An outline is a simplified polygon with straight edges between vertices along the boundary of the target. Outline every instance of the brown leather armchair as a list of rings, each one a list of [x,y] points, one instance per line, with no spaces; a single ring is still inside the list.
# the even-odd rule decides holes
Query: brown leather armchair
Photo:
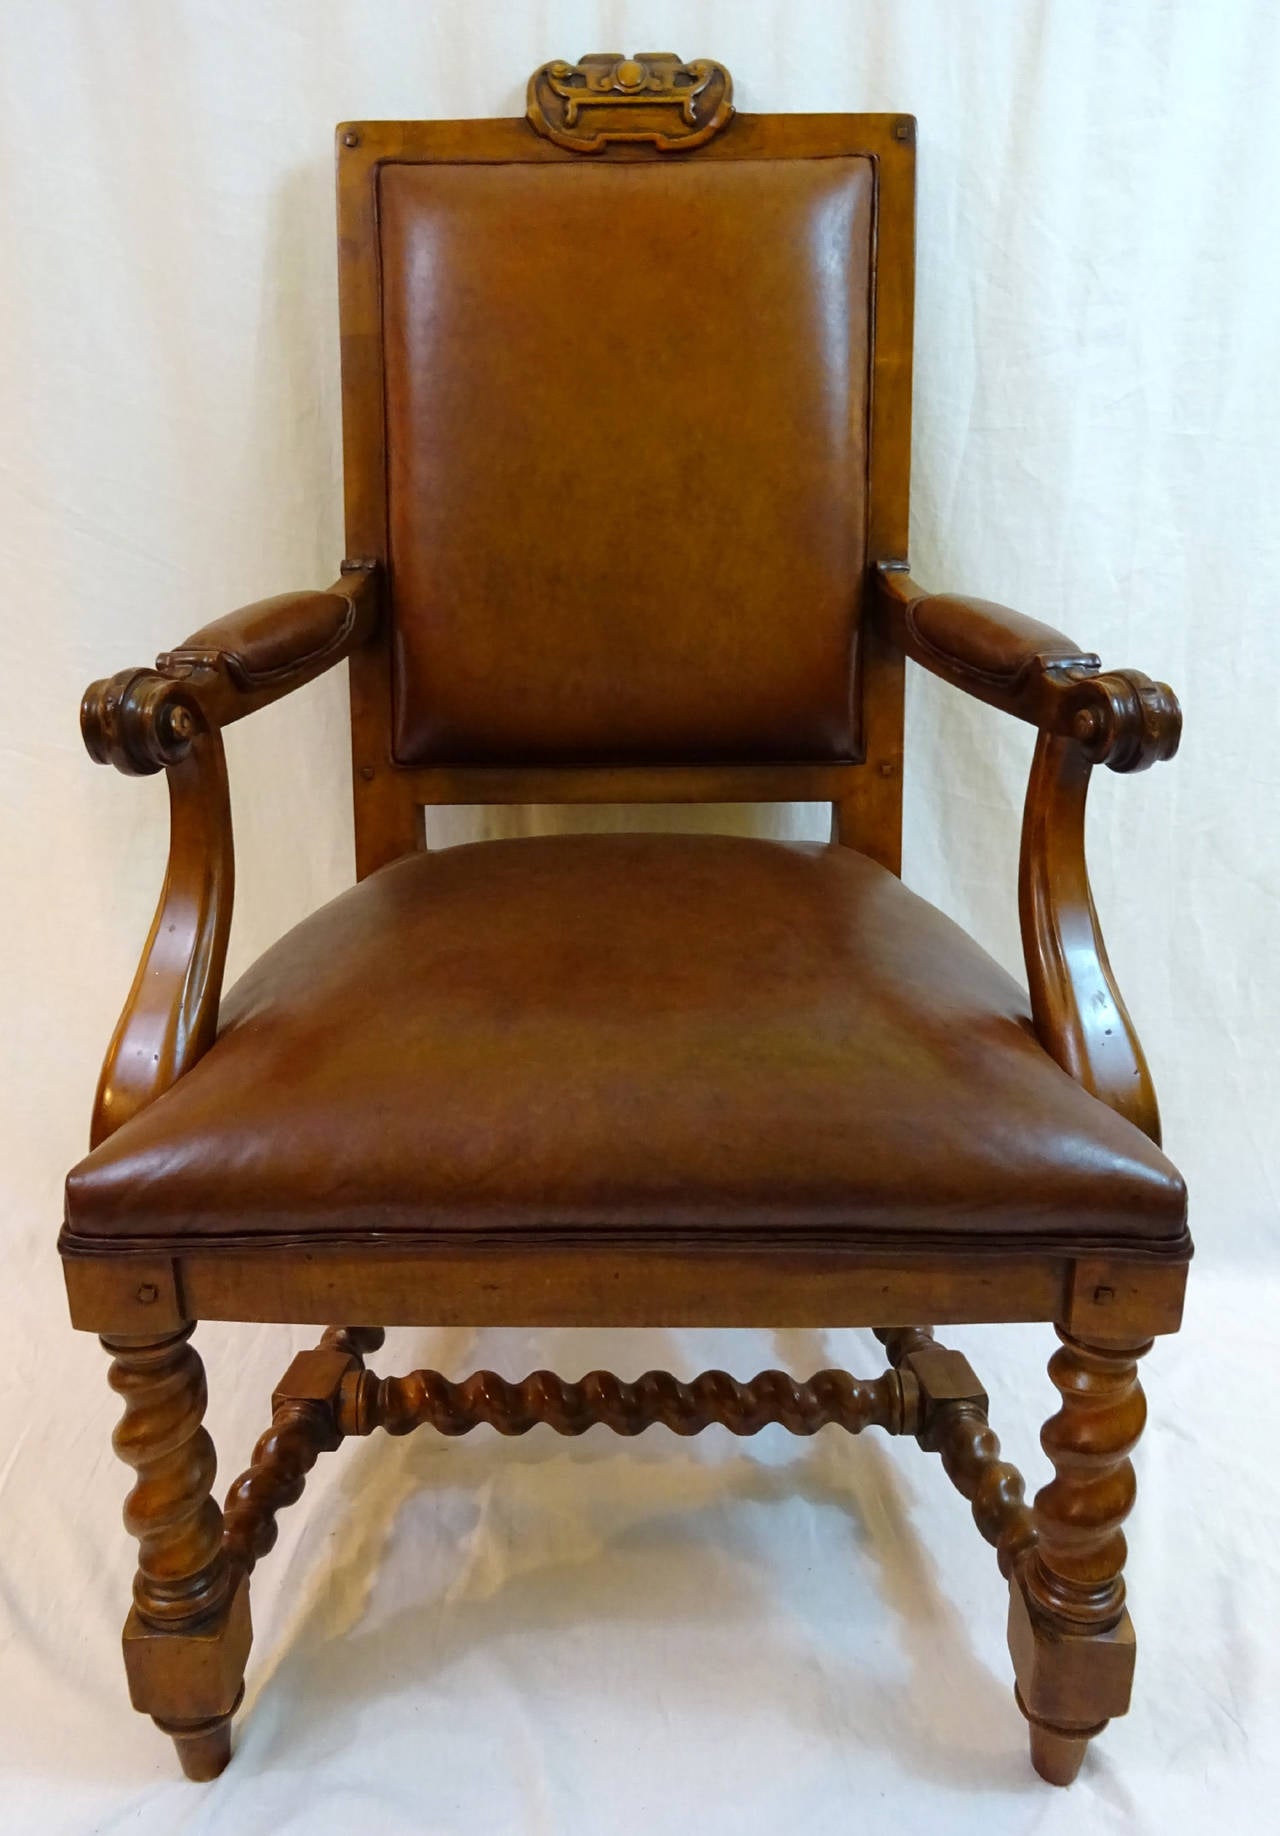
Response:
[[[1084,869],[1083,810],[1092,766],[1137,770],[1175,752],[1181,719],[1171,692],[1000,606],[924,593],[906,575],[916,129],[907,116],[734,116],[723,68],[664,56],[544,65],[523,120],[348,124],[337,143],[348,552],[336,586],[252,605],[87,693],[82,718],[90,753],[131,775],[165,772],[172,805],[171,857],[156,920],[102,1072],[88,1157],[70,1173],[61,1249],[75,1325],[101,1334],[125,1408],[115,1446],[138,1475],[125,1512],[141,1553],[124,1648],[133,1703],[172,1735],[191,1777],[221,1770],[249,1646],[248,1577],[320,1451],[375,1428],[642,1429],[880,1427],[939,1453],[1011,1585],[1010,1647],[1038,1770],[1068,1783],[1092,1735],[1127,1706],[1134,1651],[1121,1571],[1143,1402],[1135,1365],[1156,1334],[1176,1331],[1190,1252],[1183,1182],[1161,1151],[1152,1080],[1107,962]],[[234,857],[221,729],[346,658],[350,667],[357,885],[289,932],[223,996]],[[1018,888],[1029,993],[898,878],[906,658],[1036,728]],[[389,1323],[873,1326],[889,1357],[884,1374],[695,1378],[374,1376],[364,1365]],[[424,850],[422,806],[438,803],[769,800],[829,801],[831,845],[661,834],[570,835]],[[220,1511],[192,1323],[201,1320],[340,1322],[281,1379],[270,1427]],[[1061,1407],[1043,1432],[1056,1475],[1030,1505],[988,1425],[986,1396],[964,1358],[937,1345],[924,1321],[1053,1321]]]

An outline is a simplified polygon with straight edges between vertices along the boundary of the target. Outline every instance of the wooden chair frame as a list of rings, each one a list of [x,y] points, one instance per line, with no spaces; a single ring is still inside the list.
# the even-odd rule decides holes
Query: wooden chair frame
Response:
[[[716,1421],[743,1435],[776,1421],[797,1433],[878,1426],[938,1452],[1010,1583],[1010,1647],[1037,1770],[1058,1784],[1073,1778],[1090,1738],[1128,1703],[1135,1647],[1124,1600],[1122,1523],[1134,1496],[1130,1453],[1144,1420],[1135,1364],[1155,1336],[1178,1329],[1190,1242],[1163,1253],[1072,1250],[1030,1239],[1016,1251],[928,1242],[891,1258],[873,1242],[789,1239],[753,1248],[598,1242],[589,1248],[437,1238],[428,1245],[198,1245],[162,1255],[142,1243],[95,1253],[63,1234],[62,1251],[74,1325],[101,1334],[125,1408],[115,1447],[138,1475],[124,1514],[141,1550],[124,1651],[133,1703],[173,1736],[189,1776],[210,1778],[226,1763],[249,1643],[248,1578],[317,1457],[349,1435],[429,1425],[453,1435],[484,1421],[511,1435],[542,1421],[569,1435],[598,1422],[630,1435],[657,1421],[688,1434]],[[390,748],[390,634],[384,601],[387,533],[376,177],[385,161],[564,161],[582,157],[566,125],[538,126],[533,106],[557,106],[545,72],[535,73],[529,121],[346,124],[337,131],[348,561],[328,593],[291,595],[250,612],[302,634],[279,665],[253,672],[215,625],[156,663],[91,686],[82,716],[91,755],[132,775],[165,772],[171,801],[171,854],[156,919],[103,1068],[91,1132],[96,1143],[167,1089],[208,1049],[215,1037],[235,873],[222,729],[347,658],[350,667],[357,863],[360,876],[423,844],[422,805],[469,802],[830,800],[835,838],[899,870],[905,658],[1038,729],[1022,832],[1018,903],[1034,1022],[1043,1047],[1087,1089],[1159,1138],[1150,1075],[1106,958],[1084,865],[1084,809],[1092,766],[1139,770],[1176,749],[1181,716],[1171,692],[1133,671],[1102,672],[1096,658],[1030,652],[1014,673],[987,670],[968,634],[984,618],[1017,635],[1021,621],[997,607],[927,596],[906,574],[911,368],[915,121],[902,115],[739,117],[726,137],[727,76],[697,158],[862,153],[875,163],[877,182],[868,552],[873,558],[860,664],[865,712],[862,757],[830,765],[402,770]],[[875,1327],[890,1367],[874,1381],[823,1371],[804,1383],[770,1371],[745,1384],[713,1371],[684,1384],[659,1371],[630,1385],[599,1371],[573,1384],[541,1371],[514,1385],[484,1371],[455,1384],[434,1371],[378,1380],[364,1365],[389,1324]],[[189,1340],[198,1319],[324,1323],[334,1318],[383,1324],[329,1327],[315,1350],[297,1357],[274,1394],[272,1423],[219,1511],[201,1363]],[[965,1358],[938,1345],[920,1322],[1047,1321],[1062,1341],[1049,1368],[1063,1401],[1042,1435],[1056,1475],[1030,1506],[987,1421],[987,1399]],[[668,117],[631,115],[647,138],[604,138],[595,156],[640,161],[687,156]],[[680,105],[700,135],[710,119]],[[956,636],[938,642],[939,615]]]

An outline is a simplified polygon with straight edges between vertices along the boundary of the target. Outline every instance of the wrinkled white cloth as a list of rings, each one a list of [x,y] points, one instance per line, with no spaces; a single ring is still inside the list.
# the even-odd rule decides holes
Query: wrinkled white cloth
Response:
[[[0,808],[6,867],[0,1242],[0,1828],[23,1836],[85,1831],[508,1831],[1207,1830],[1274,1800],[1277,1782],[1276,1483],[1261,1408],[1280,1265],[1276,789],[1278,359],[1274,201],[1280,190],[1280,13],[1266,0],[558,0],[527,6],[411,0],[4,0],[0,20],[0,547],[6,582]],[[237,1763],[208,1791],[176,1784],[166,1743],[127,1709],[116,1641],[132,1567],[100,1350],[68,1329],[53,1252],[63,1171],[80,1154],[96,1068],[146,933],[167,847],[164,790],[89,766],[73,718],[82,688],[252,597],[332,579],[343,547],[331,126],[342,118],[521,113],[526,73],[549,56],[658,45],[727,62],[743,109],[911,109],[921,122],[912,567],[926,584],[1004,600],[1179,688],[1188,716],[1181,758],[1134,781],[1099,773],[1090,836],[1093,877],[1114,963],[1157,1072],[1170,1150],[1190,1180],[1199,1248],[1185,1334],[1153,1355],[1132,1572],[1141,1657],[1136,1705],[1069,1795],[1030,1782],[1008,1689],[999,1578],[942,1475],[908,1444],[669,1438],[436,1442],[351,1445],[323,1466],[254,1585],[258,1631]],[[344,684],[340,671],[229,734],[239,857],[232,973],[352,877]],[[1029,732],[913,673],[910,681],[905,876],[1017,970],[1015,871]],[[397,1335],[379,1365],[618,1367],[877,1365],[866,1335]],[[211,1417],[229,1479],[264,1425],[270,1386],[304,1332],[208,1327]],[[1035,1420],[1050,1407],[1044,1328],[957,1334],[991,1384],[1010,1449],[1036,1471]],[[436,839],[568,823],[675,822],[819,836],[822,811],[436,813]]]

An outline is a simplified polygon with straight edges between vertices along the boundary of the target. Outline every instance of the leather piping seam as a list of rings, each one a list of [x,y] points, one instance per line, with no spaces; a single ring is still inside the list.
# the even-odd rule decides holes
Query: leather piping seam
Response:
[[[994,1235],[980,1243],[965,1235],[920,1234],[913,1242],[887,1232],[783,1234],[760,1227],[661,1233],[642,1227],[615,1232],[597,1226],[536,1230],[505,1229],[368,1230],[210,1234],[98,1237],[80,1235],[64,1224],[58,1239],[59,1254],[67,1260],[295,1251],[320,1253],[358,1248],[384,1252],[470,1254],[580,1250],[608,1253],[736,1253],[750,1251],[787,1260],[795,1255],[832,1255],[863,1263],[953,1255],[969,1260],[1010,1256],[1069,1258],[1102,1254],[1119,1262],[1188,1261],[1195,1252],[1186,1224],[1168,1236],[1117,1241],[1114,1234],[1061,1236]]]
[[[936,595],[925,595],[921,599],[910,602],[905,610],[905,622],[914,644],[947,673],[961,679],[968,678],[996,688],[1017,688],[1031,675],[1063,672],[1074,669],[1093,675],[1101,671],[1101,661],[1097,653],[1085,653],[1076,648],[1055,652],[1037,650],[1025,656],[1009,669],[989,669],[975,664],[941,647],[920,630],[915,609]]]
[[[346,609],[340,625],[334,635],[313,648],[271,668],[255,669],[236,651],[216,647],[207,649],[184,646],[157,656],[156,667],[162,674],[181,675],[194,668],[210,668],[223,671],[241,689],[247,691],[270,686],[331,657],[335,660],[340,656],[355,624],[356,609],[352,600],[335,594],[320,596],[341,600]]]

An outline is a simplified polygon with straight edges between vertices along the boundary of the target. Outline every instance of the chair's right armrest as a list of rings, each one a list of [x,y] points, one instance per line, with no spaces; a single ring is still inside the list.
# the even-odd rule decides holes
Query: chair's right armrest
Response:
[[[373,563],[344,563],[340,579],[328,590],[289,593],[253,603],[204,626],[175,648],[159,653],[154,669],[127,670],[91,685],[82,702],[81,725],[86,747],[96,762],[112,764],[128,775],[147,775],[175,764],[198,729],[218,730],[304,685],[345,657],[371,636],[378,619],[378,573]]]
[[[159,656],[155,669],[127,670],[90,686],[81,705],[81,727],[90,756],[135,777],[165,771],[170,801],[170,849],[162,893],[136,975],[102,1065],[91,1125],[94,1146],[167,1089],[204,1054],[215,1037],[233,900],[234,848],[222,728],[317,677],[371,636],[378,618],[378,572],[372,563],[345,564],[340,580],[329,591],[294,593],[255,603],[200,629],[181,645]]]

